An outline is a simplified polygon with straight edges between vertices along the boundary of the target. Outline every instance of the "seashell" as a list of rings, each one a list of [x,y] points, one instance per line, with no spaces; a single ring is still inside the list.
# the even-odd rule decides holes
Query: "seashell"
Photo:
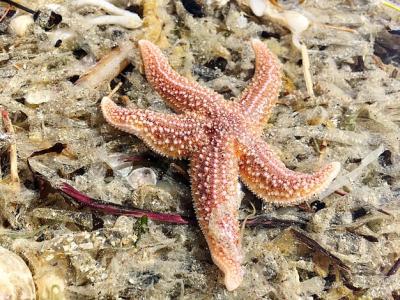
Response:
[[[62,300],[66,299],[65,282],[60,275],[55,272],[57,271],[50,267],[40,270],[40,274],[35,275],[35,282],[36,282],[38,298],[41,299],[53,299]]]
[[[34,105],[37,105],[48,102],[55,98],[57,96],[55,92],[51,90],[47,89],[40,89],[36,90],[30,91],[24,96],[26,104]]]
[[[258,17],[264,16],[263,15],[266,10],[267,10],[267,6],[264,0],[250,0],[249,3],[249,5],[253,13]]]
[[[23,299],[32,300],[36,299],[35,287],[31,272],[21,257],[10,251],[0,246],[0,299],[14,300],[18,300]]]
[[[150,168],[149,168],[144,167],[133,170],[127,178],[126,178],[128,182],[132,188],[136,189],[141,186],[146,185],[156,185],[157,181],[157,177],[154,171]]]
[[[9,28],[11,32],[19,36],[24,36],[27,32],[29,28],[34,22],[33,17],[30,15],[22,15],[14,18],[10,21]]]

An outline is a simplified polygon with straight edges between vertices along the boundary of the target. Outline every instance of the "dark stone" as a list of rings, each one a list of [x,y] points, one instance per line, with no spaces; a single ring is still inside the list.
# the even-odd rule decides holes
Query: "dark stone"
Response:
[[[325,203],[318,200],[315,201],[310,204],[310,207],[316,212],[325,208],[326,206],[326,204]]]
[[[393,164],[392,159],[392,154],[390,150],[386,150],[379,156],[378,160],[379,164],[384,167],[389,166]]]
[[[381,31],[377,36],[375,40],[374,47],[374,54],[382,59],[383,63],[388,64],[392,64],[396,66],[400,66],[400,30],[390,30],[388,31]]]
[[[50,30],[60,23],[61,23],[62,19],[62,16],[52,11],[48,10],[40,10],[35,13],[33,17],[35,22],[46,31]]]
[[[62,40],[60,39],[58,39],[55,44],[54,47],[58,48],[59,47],[62,45]]]
[[[352,212],[352,216],[353,220],[355,220],[366,215],[369,212],[364,208],[362,207],[357,209],[353,211]]]
[[[265,39],[276,38],[274,39],[280,40],[281,36],[277,33],[266,31],[262,31],[260,34],[261,37]]]
[[[71,82],[74,83],[78,80],[80,76],[78,75],[74,75],[69,78],[67,79]]]
[[[181,0],[182,3],[185,9],[192,15],[197,18],[200,18],[205,16],[204,12],[203,11],[203,7],[194,0]]]
[[[75,58],[79,60],[86,56],[88,53],[84,50],[82,48],[78,48],[78,49],[73,50],[72,54],[73,54]]]
[[[129,11],[133,13],[135,13],[141,18],[143,18],[143,7],[139,5],[131,5],[125,8],[128,12]]]
[[[226,59],[222,57],[216,57],[218,58],[214,58],[205,64],[206,67],[212,69],[218,69],[222,71],[223,71],[226,69],[227,63],[228,63]]]

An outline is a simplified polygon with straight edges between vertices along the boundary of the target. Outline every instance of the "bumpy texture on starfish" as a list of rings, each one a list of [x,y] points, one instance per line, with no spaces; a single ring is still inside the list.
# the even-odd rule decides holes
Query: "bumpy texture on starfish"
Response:
[[[208,244],[213,261],[223,271],[225,285],[228,290],[234,290],[240,285],[244,273],[241,264],[243,258],[238,219],[238,210],[240,203],[238,187],[238,176],[258,196],[266,201],[286,205],[297,203],[308,199],[322,190],[335,178],[340,168],[340,164],[335,162],[328,164],[313,174],[300,173],[289,170],[270,149],[265,141],[260,137],[263,125],[277,99],[281,83],[279,62],[261,41],[253,40],[252,45],[255,52],[256,62],[254,78],[237,102],[227,101],[219,94],[179,75],[171,68],[159,49],[149,41],[141,40],[139,45],[147,79],[172,108],[182,114],[168,114],[142,109],[128,109],[119,107],[108,97],[103,98],[101,108],[106,120],[115,127],[140,137],[156,152],[175,158],[191,158],[190,170],[193,199],[198,221]]]

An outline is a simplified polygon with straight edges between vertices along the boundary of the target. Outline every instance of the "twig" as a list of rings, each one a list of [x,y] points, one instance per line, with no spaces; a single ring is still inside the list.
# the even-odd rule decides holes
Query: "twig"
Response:
[[[382,1],[382,4],[388,7],[398,11],[400,12],[400,7],[397,5],[388,1]]]
[[[117,76],[118,76],[129,63],[129,59],[128,58],[133,48],[133,44],[130,42],[124,42],[118,47],[110,51],[108,54],[101,58],[99,62],[98,62],[76,81],[75,85],[84,88],[92,88],[94,89],[99,87],[103,84],[110,81]]]
[[[305,234],[291,227],[291,231],[297,239],[303,243],[312,250],[317,251],[321,253],[327,257],[339,267],[344,270],[349,271],[350,269],[345,263],[336,256],[331,253],[323,247],[317,242]]]
[[[4,14],[0,17],[0,22],[2,22],[5,17],[6,17],[12,6],[10,5],[8,5],[5,10]]]
[[[9,4],[15,7],[23,10],[31,14],[35,14],[37,12],[33,10],[18,3],[11,0],[0,0],[0,2],[4,2]]]
[[[324,27],[337,30],[342,31],[353,33],[359,33],[354,29],[348,28],[348,27],[332,25],[328,24],[320,24]]]
[[[398,270],[400,267],[400,258],[398,258],[394,264],[387,273],[386,276],[390,276],[395,274]]]
[[[100,200],[96,200],[87,196],[83,194],[66,183],[61,183],[60,189],[64,194],[85,205],[95,210],[104,212],[109,214],[130,216],[138,218],[145,216],[152,220],[175,224],[188,224],[194,222],[193,218],[184,217],[178,214],[158,213],[153,212],[134,208],[130,209],[125,207],[121,205],[108,203]]]
[[[330,185],[328,189],[321,193],[319,197],[322,199],[328,196],[342,187],[355,179],[360,176],[365,168],[371,163],[376,160],[377,160],[380,155],[384,150],[384,146],[380,145],[378,148],[371,152],[365,157],[362,160],[360,165],[355,169],[349,173],[345,175],[339,177]]]
[[[15,186],[19,186],[20,179],[19,178],[17,164],[17,150],[15,136],[15,132],[7,111],[3,110],[1,112],[5,131],[10,135],[11,139],[9,148],[10,164],[10,175],[11,181]]]
[[[308,94],[310,97],[314,97],[315,95],[313,89],[313,83],[310,70],[310,62],[307,47],[303,44],[301,44],[301,50],[303,69],[304,77]]]

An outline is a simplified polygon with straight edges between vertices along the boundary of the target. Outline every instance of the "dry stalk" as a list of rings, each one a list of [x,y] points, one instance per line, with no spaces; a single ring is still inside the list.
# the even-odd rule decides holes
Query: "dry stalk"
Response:
[[[10,168],[10,176],[11,184],[16,188],[20,187],[19,186],[20,181],[18,173],[17,160],[17,149],[15,136],[15,132],[11,121],[8,112],[4,110],[1,111],[2,115],[2,118],[5,131],[11,138],[10,146],[9,146]]]

